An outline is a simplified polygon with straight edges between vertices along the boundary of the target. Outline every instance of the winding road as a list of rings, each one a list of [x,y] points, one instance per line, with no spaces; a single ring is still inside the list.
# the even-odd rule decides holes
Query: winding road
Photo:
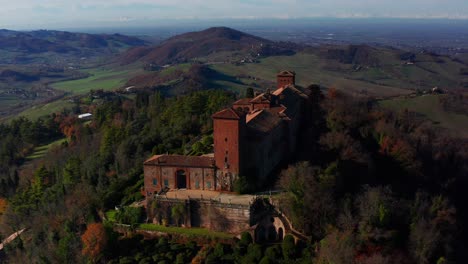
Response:
[[[22,229],[14,233],[0,243],[0,251],[3,250],[4,246],[11,242],[15,239],[22,233],[27,229],[25,228],[23,229]]]

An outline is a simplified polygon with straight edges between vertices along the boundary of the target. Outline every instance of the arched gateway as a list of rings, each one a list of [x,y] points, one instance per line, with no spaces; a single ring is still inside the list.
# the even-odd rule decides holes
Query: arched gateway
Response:
[[[177,170],[176,174],[177,186],[178,189],[186,189],[187,187],[187,179],[186,172],[183,170]]]

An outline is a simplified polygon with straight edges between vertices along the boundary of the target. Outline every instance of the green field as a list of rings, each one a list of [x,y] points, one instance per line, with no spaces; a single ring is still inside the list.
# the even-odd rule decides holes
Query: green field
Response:
[[[430,89],[436,85],[447,90],[460,84],[459,72],[463,65],[444,57],[434,57],[423,54],[418,54],[416,64],[408,65],[402,62],[393,50],[379,49],[372,54],[379,60],[379,66],[359,66],[358,70],[355,65],[341,63],[335,60],[327,59],[317,52],[301,52],[291,56],[278,56],[263,58],[257,63],[249,63],[238,65],[229,63],[212,64],[208,65],[218,73],[214,76],[210,76],[210,82],[206,88],[230,90],[243,95],[247,87],[258,87],[262,90],[274,87],[277,72],[284,70],[294,70],[297,74],[297,84],[303,86],[317,84],[327,87],[333,87],[353,95],[386,98],[414,93],[418,89]],[[125,66],[113,65],[83,70],[91,76],[83,79],[53,83],[54,88],[65,91],[71,94],[85,94],[91,90],[112,90],[124,87],[128,80],[145,72],[140,65]],[[33,119],[56,112],[60,112],[63,108],[71,108],[72,104],[64,99],[41,106],[36,106],[19,114]],[[176,70],[186,71],[191,67],[191,63],[185,63],[172,66],[161,70],[160,76],[168,76]],[[173,85],[173,95],[177,95],[184,88],[179,85],[180,80],[176,79],[166,82],[167,86]],[[451,128],[450,121],[447,125]]]
[[[248,75],[265,80],[275,82],[277,72],[284,70],[292,70],[297,73],[296,80],[298,85],[305,86],[312,84],[318,84],[329,87],[333,87],[344,90],[348,92],[357,94],[366,93],[373,96],[392,96],[411,93],[409,90],[394,86],[388,86],[367,81],[371,76],[354,76],[349,73],[349,69],[344,68],[339,71],[326,70],[329,66],[326,61],[313,54],[299,53],[293,56],[280,56],[270,57],[263,59],[258,63],[245,64],[238,66],[231,64],[218,64],[210,66],[214,69],[226,75],[232,76],[243,75]],[[376,75],[375,70],[371,74]],[[366,80],[360,80],[361,77]]]
[[[380,61],[379,66],[365,66],[355,69],[355,65],[341,63],[337,61],[326,59],[314,53],[298,53],[292,56],[278,56],[261,59],[259,63],[252,63],[239,65],[229,64],[215,64],[210,67],[225,75],[232,76],[246,75],[273,82],[275,81],[276,73],[282,70],[292,70],[296,72],[297,84],[307,86],[313,83],[328,87],[333,87],[357,95],[367,95],[377,97],[388,97],[412,93],[417,89],[430,89],[435,86],[447,89],[456,87],[459,83],[459,71],[463,65],[445,58],[442,62],[437,62],[430,55],[418,55],[419,61],[412,65],[405,65],[397,58],[395,52],[383,49],[375,54]],[[220,86],[228,84],[219,82]]]
[[[17,97],[11,96],[0,96],[0,111],[6,110],[11,107],[16,105],[22,101]]]
[[[111,90],[123,87],[128,80],[142,71],[138,68],[133,67],[125,70],[118,69],[112,70],[101,68],[97,68],[85,70],[90,76],[83,79],[53,83],[51,87],[61,90],[74,94],[86,94],[88,91],[101,89],[106,90]],[[23,116],[33,120],[54,113],[60,112],[65,109],[69,109],[74,105],[66,99],[60,99],[43,105],[35,105],[17,115],[19,116]]]
[[[89,69],[84,71],[91,75],[87,78],[69,81],[59,82],[52,84],[52,87],[56,89],[61,90],[75,94],[83,94],[88,92],[92,90],[96,90],[100,89],[105,90],[113,90],[118,88],[122,88],[129,79],[141,72],[141,70],[133,68],[125,69],[123,70],[118,68],[110,70],[112,69],[94,68],[96,69]]]
[[[406,109],[422,114],[433,122],[437,126],[449,129],[450,133],[456,136],[468,137],[468,115],[464,115],[448,112],[444,110],[439,102],[439,97],[444,95],[425,95],[412,98],[400,98],[381,101],[379,104],[383,107],[398,112],[400,112]]]
[[[115,223],[116,219],[115,216],[116,218],[117,211],[115,210],[110,210],[105,213],[105,218],[106,216],[107,221],[114,223]]]
[[[62,111],[64,109],[71,109],[73,105],[74,104],[64,99],[61,99],[44,105],[35,105],[17,115],[19,116],[23,116],[28,118],[29,119],[34,120],[44,116],[47,116],[53,113],[57,113]]]
[[[26,160],[32,160],[41,158],[47,154],[47,153],[51,147],[56,146],[58,146],[63,143],[67,141],[66,139],[60,139],[45,145],[36,147],[34,150],[34,152],[30,155],[26,157]]]
[[[138,229],[150,231],[154,231],[166,233],[171,234],[178,234],[192,236],[201,236],[210,238],[214,238],[229,239],[235,237],[232,235],[227,233],[221,232],[212,231],[207,229],[201,228],[192,228],[174,227],[170,227],[152,224],[139,224]]]

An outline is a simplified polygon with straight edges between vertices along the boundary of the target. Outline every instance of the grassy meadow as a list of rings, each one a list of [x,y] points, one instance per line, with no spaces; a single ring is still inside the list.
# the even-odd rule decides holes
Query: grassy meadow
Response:
[[[364,93],[374,96],[392,96],[411,93],[410,91],[399,87],[373,83],[368,81],[369,77],[358,79],[353,79],[353,75],[349,73],[349,67],[340,69],[340,71],[333,70],[326,70],[330,65],[318,57],[317,55],[304,53],[299,53],[292,56],[282,56],[270,57],[263,59],[258,63],[243,64],[239,66],[231,64],[217,64],[210,66],[214,69],[226,75],[234,76],[239,75],[249,75],[261,79],[274,82],[276,79],[276,73],[285,69],[295,71],[297,75],[296,80],[298,85],[307,86],[314,83],[329,87],[333,87],[353,93],[359,94]]]
[[[50,148],[51,148],[54,146],[58,146],[67,141],[68,140],[64,138],[52,142],[46,145],[39,146],[35,148],[33,153],[25,158],[29,161],[41,158],[46,155]]]
[[[440,96],[445,96],[443,95],[424,95],[412,98],[400,98],[380,101],[380,105],[385,108],[398,112],[404,111],[405,109],[422,114],[433,122],[434,125],[448,129],[452,134],[457,136],[468,137],[468,115],[464,115],[445,111],[442,107],[439,101]]]
[[[75,80],[53,83],[52,87],[56,89],[61,90],[75,94],[83,94],[88,92],[92,90],[96,90],[100,89],[105,90],[112,90],[123,87],[128,80],[129,79],[142,71],[134,68],[124,69],[117,68],[113,69],[95,68],[86,70],[84,71],[91,75],[86,78]]]
[[[444,57],[435,60],[431,55],[418,55],[418,61],[410,66],[401,62],[392,51],[381,50],[377,55],[381,65],[374,67],[362,67],[357,71],[353,65],[325,59],[314,53],[298,53],[292,56],[278,56],[261,59],[259,63],[254,63],[238,65],[230,64],[215,64],[210,67],[225,75],[233,76],[242,75],[248,75],[261,79],[274,82],[276,77],[276,73],[282,70],[294,70],[297,74],[297,84],[304,86],[314,83],[343,90],[353,94],[381,97],[388,97],[408,94],[418,89],[428,89],[437,86],[447,89],[457,86],[459,78],[458,74],[463,65]]]
[[[178,234],[192,236],[202,236],[212,238],[217,238],[226,239],[233,238],[233,235],[227,233],[214,231],[203,228],[195,228],[171,227],[153,224],[139,224],[138,229],[150,231],[154,231],[166,233],[171,234]]]
[[[41,117],[60,112],[65,109],[70,109],[73,107],[73,103],[70,102],[66,99],[61,99],[42,105],[34,105],[30,108],[18,114],[17,116],[23,116],[29,119],[34,120],[35,120]]]
[[[92,90],[96,90],[100,89],[107,90],[114,90],[123,87],[127,81],[127,80],[141,72],[140,68],[133,67],[126,69],[122,69],[118,68],[114,69],[100,68],[96,68],[84,70],[87,73],[91,75],[86,78],[68,81],[59,82],[51,84],[53,88],[64,91],[73,95],[78,95],[85,94]],[[63,98],[46,104],[38,105],[34,105],[26,110],[18,114],[18,116],[23,116],[33,120],[50,114],[60,112],[64,109],[70,109],[73,105],[73,103],[69,102],[67,98]]]

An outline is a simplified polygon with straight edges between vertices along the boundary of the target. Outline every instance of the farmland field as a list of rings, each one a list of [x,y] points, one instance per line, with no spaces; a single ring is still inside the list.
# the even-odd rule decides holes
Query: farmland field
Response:
[[[32,120],[38,119],[39,117],[46,116],[50,114],[59,112],[63,110],[64,109],[70,109],[73,105],[74,104],[63,99],[60,99],[55,101],[48,103],[44,105],[35,105],[17,115],[19,116],[23,116],[28,118]]]
[[[404,111],[406,109],[422,114],[429,119],[436,125],[447,129],[455,135],[459,136],[468,137],[468,115],[463,115],[445,111],[442,107],[439,101],[440,95],[426,95],[412,98],[401,98],[381,101],[380,105],[385,108],[398,112]]]
[[[92,90],[96,90],[100,89],[105,90],[111,90],[123,87],[128,79],[141,71],[138,69],[127,69],[123,70],[119,69],[111,70],[107,69],[97,68],[84,71],[91,75],[87,78],[75,80],[60,82],[52,84],[52,87],[56,89],[61,90],[75,94],[83,94],[88,92]]]
[[[329,87],[334,87],[338,89],[345,90],[351,93],[365,93],[375,96],[391,96],[410,93],[411,91],[397,87],[372,83],[367,80],[354,79],[352,74],[351,76],[346,68],[339,72],[326,70],[327,63],[322,60],[315,55],[311,54],[299,54],[292,56],[276,56],[263,59],[258,63],[252,63],[239,66],[231,64],[218,64],[210,66],[214,69],[224,74],[232,76],[241,75],[248,75],[265,80],[271,81],[275,81],[276,73],[282,70],[292,70],[296,72],[297,76],[297,84],[303,86],[307,86],[313,83]]]
[[[63,143],[66,142],[66,139],[61,139],[54,141],[46,145],[36,147],[34,150],[34,152],[30,155],[26,157],[26,160],[32,160],[42,158],[48,152],[50,148],[54,146],[58,146]]]

